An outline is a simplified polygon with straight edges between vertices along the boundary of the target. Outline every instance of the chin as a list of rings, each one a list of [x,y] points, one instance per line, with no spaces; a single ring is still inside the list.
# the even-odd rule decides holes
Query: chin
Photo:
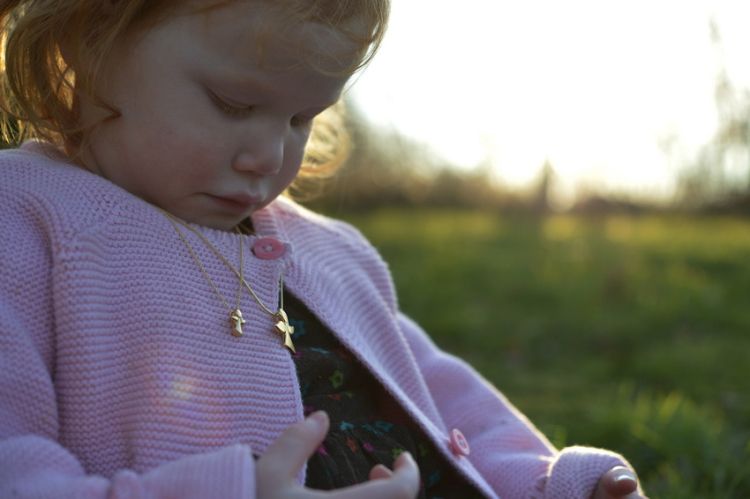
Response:
[[[221,210],[207,210],[194,207],[182,210],[178,208],[167,211],[187,222],[212,229],[224,231],[233,231],[236,226],[248,218],[260,208],[254,207],[245,211],[229,212],[225,212]]]
[[[226,231],[231,231],[243,220],[249,216],[209,214],[182,213],[176,210],[171,213],[187,222],[212,229]]]
[[[235,216],[225,218],[217,217],[208,217],[194,221],[196,224],[217,230],[228,231],[232,231],[241,222],[249,216],[248,214],[247,216],[239,218]]]

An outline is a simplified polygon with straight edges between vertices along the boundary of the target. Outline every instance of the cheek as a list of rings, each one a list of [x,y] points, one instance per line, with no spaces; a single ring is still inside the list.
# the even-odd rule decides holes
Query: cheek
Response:
[[[211,133],[209,127],[181,127],[169,126],[165,124],[163,130],[169,130],[150,139],[160,151],[159,158],[176,175],[185,175],[193,179],[198,178],[208,179],[227,162],[226,149],[221,137]]]
[[[290,183],[294,180],[299,172],[304,155],[304,147],[306,141],[301,145],[298,143],[292,148],[285,151],[284,171],[282,174]]]
[[[301,132],[295,141],[295,146],[292,154],[297,165],[300,166],[304,157],[306,148],[307,148],[310,138],[310,132],[302,134]]]

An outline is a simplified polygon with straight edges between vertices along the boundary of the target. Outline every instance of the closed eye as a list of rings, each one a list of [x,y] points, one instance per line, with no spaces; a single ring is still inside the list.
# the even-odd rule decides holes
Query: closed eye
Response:
[[[212,91],[208,90],[209,97],[215,106],[222,112],[228,116],[234,118],[243,118],[248,116],[253,112],[254,108],[253,106],[240,107],[230,104],[225,101]]]

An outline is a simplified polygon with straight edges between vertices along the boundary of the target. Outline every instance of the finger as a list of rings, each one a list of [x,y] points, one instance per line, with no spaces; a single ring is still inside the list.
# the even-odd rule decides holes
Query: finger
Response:
[[[338,490],[331,494],[331,499],[347,499],[351,498],[362,499],[381,499],[385,497],[392,499],[414,499],[419,491],[420,479],[418,466],[408,452],[403,452],[394,463],[394,467],[391,476],[369,481],[362,484]],[[376,466],[373,470],[379,468]]]
[[[286,483],[290,480],[296,479],[297,474],[304,464],[320,445],[328,430],[329,422],[327,414],[321,410],[310,415],[306,419],[287,428],[272,444],[258,460],[256,464],[257,475],[264,477],[264,482],[271,483]]]
[[[639,497],[636,493],[638,486],[637,479],[635,473],[631,470],[625,467],[618,466],[611,469],[602,476],[597,487],[594,499],[601,499]]]
[[[393,472],[385,466],[381,464],[378,464],[371,469],[369,476],[369,480],[375,480],[389,478],[393,476]]]

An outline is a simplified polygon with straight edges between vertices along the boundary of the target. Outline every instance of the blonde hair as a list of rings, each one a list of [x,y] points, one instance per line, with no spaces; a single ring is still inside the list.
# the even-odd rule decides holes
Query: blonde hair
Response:
[[[109,119],[119,117],[118,110],[100,99],[93,91],[99,69],[107,59],[114,46],[125,37],[154,26],[188,3],[206,3],[189,0],[4,0],[0,5],[0,31],[2,35],[0,106],[7,115],[3,122],[3,137],[11,144],[29,138],[39,138],[70,150],[84,148],[87,130],[78,123],[76,91],[85,94],[96,104],[110,112]],[[219,8],[237,1],[248,1],[267,4],[283,14],[279,22],[319,24],[343,34],[354,43],[355,62],[342,70],[341,75],[351,75],[369,62],[379,46],[384,35],[390,9],[390,0],[218,0],[196,11]],[[341,126],[341,106],[335,106],[332,111],[324,113],[315,121],[301,171],[302,176],[329,174],[342,163],[348,150],[348,141],[345,130]]]

